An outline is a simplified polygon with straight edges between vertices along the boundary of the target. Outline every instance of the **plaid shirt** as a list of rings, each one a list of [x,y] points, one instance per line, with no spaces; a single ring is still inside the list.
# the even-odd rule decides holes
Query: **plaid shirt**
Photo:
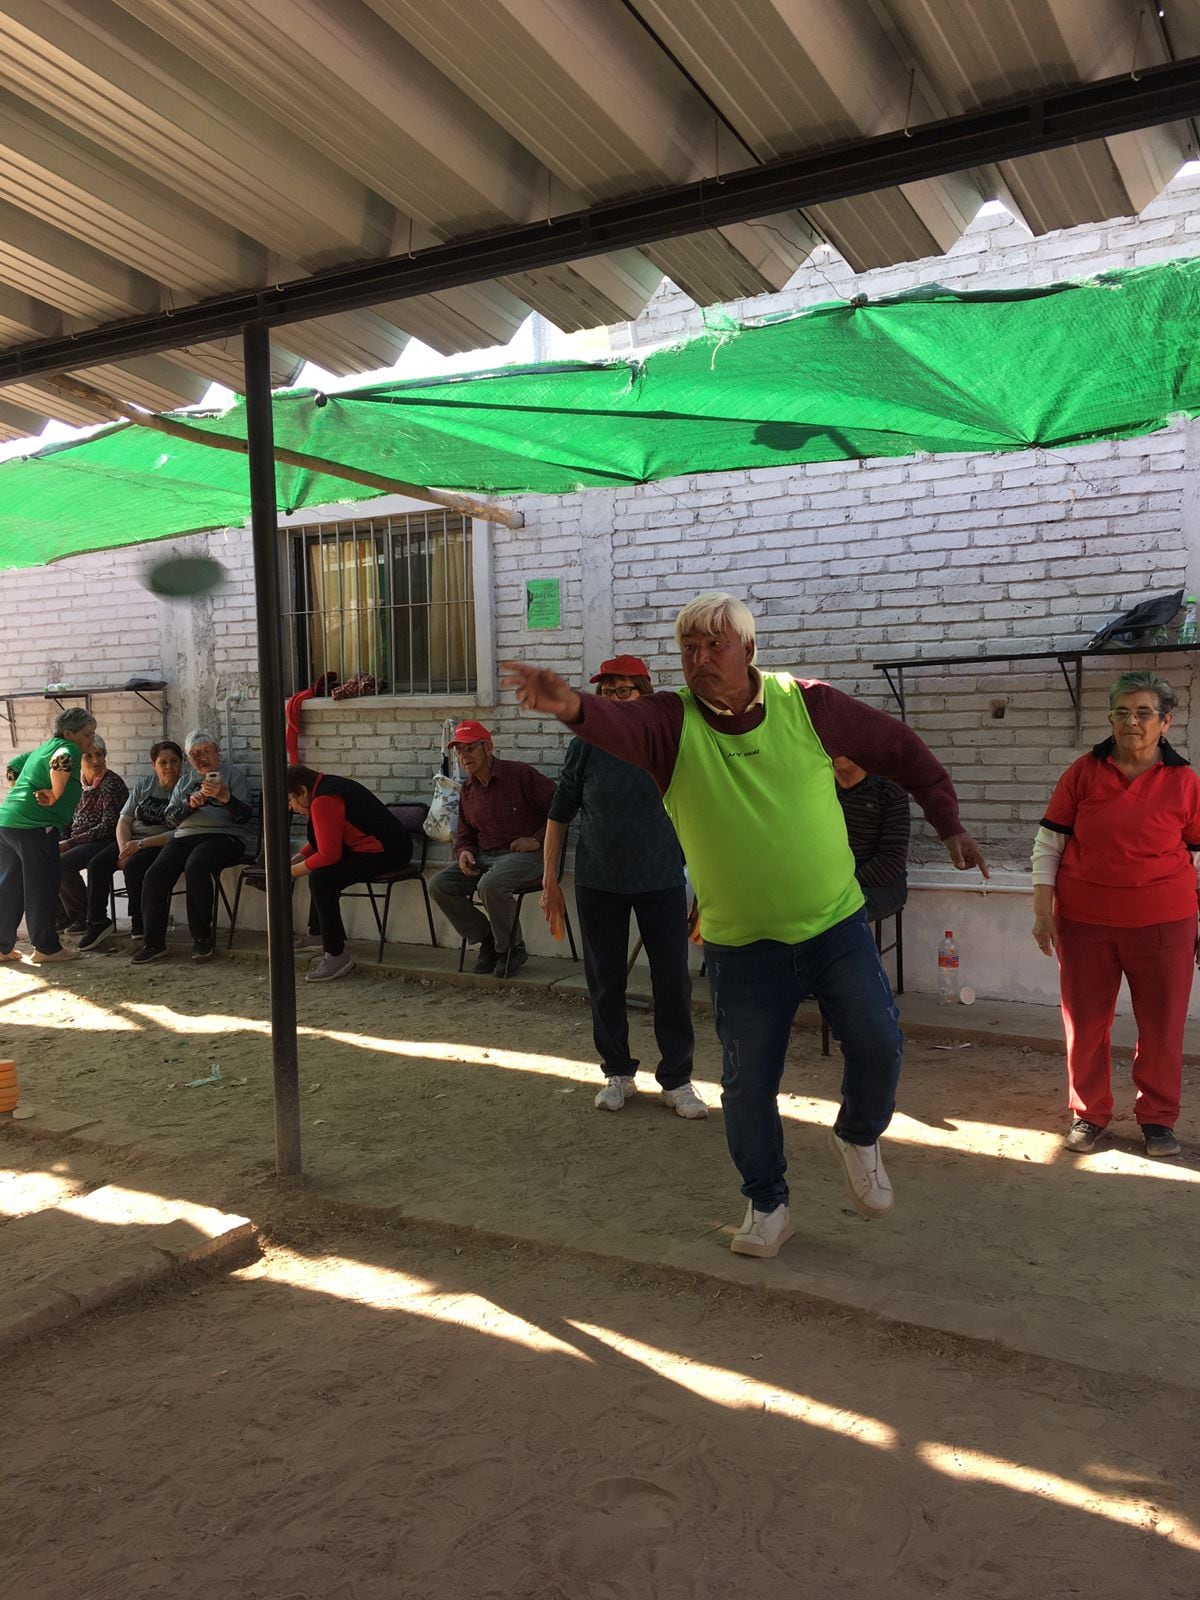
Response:
[[[555,790],[555,782],[530,765],[515,761],[493,760],[490,782],[485,787],[472,775],[461,790],[455,851],[507,851],[518,837],[533,837],[543,844],[547,818]]]
[[[128,796],[127,787],[122,778],[109,768],[99,782],[91,788],[84,788],[73,816],[68,836],[69,842],[73,845],[114,838],[118,818]]]

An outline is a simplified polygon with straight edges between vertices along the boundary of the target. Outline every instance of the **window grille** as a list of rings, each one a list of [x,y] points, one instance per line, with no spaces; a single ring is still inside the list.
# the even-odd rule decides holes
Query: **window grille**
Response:
[[[296,530],[290,534],[292,606],[289,616],[293,653],[293,682],[298,689],[333,671],[342,682],[369,673],[376,693],[423,694],[472,692],[476,686],[475,613],[472,582],[471,521],[441,511],[328,524]]]

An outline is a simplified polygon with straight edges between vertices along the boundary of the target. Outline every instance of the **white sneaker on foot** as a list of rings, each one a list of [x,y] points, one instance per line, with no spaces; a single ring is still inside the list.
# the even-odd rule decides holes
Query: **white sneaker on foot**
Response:
[[[743,1225],[731,1239],[731,1252],[759,1258],[772,1258],[777,1255],[782,1245],[794,1235],[795,1229],[790,1222],[788,1206],[782,1204],[768,1212],[757,1211],[749,1202]]]
[[[307,932],[295,934],[293,942],[296,954],[307,954],[314,951],[320,951],[323,947],[321,935]]]
[[[594,1104],[595,1108],[615,1112],[620,1110],[628,1099],[632,1098],[637,1092],[634,1077],[611,1076],[607,1078],[604,1086],[595,1097]]]
[[[882,1162],[878,1140],[873,1145],[861,1146],[845,1142],[831,1130],[830,1143],[841,1164],[847,1193],[854,1208],[867,1219],[884,1218],[892,1212],[895,1203],[893,1189]]]
[[[348,974],[354,968],[354,962],[347,951],[336,955],[327,953],[312,965],[311,969],[305,976],[305,982],[322,982],[335,980]]]
[[[708,1108],[697,1092],[692,1082],[688,1082],[674,1089],[662,1090],[661,1099],[681,1117],[689,1120],[702,1119],[708,1117]]]

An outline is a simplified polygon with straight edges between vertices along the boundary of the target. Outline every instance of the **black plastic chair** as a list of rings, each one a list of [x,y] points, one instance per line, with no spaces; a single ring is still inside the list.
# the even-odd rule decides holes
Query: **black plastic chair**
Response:
[[[524,899],[532,893],[541,894],[542,884],[541,878],[515,893],[516,909],[514,920],[514,929],[519,925],[521,910]],[[564,904],[564,924],[573,961],[579,960],[569,913]],[[464,970],[467,940],[464,936],[460,942],[458,969],[460,973]],[[557,877],[560,884],[564,874],[566,856],[566,840],[560,855]],[[511,943],[505,954],[504,977],[508,976],[512,947]],[[474,899],[473,891],[470,899]]]
[[[379,935],[377,960],[382,962],[393,888],[408,882],[420,883],[432,947],[438,946],[428,886],[424,875],[429,841],[423,826],[429,807],[424,801],[401,801],[389,804],[388,809],[414,839],[414,857],[408,866],[393,872],[380,874],[353,888],[342,891],[342,898],[364,898],[369,899]],[[376,893],[381,887],[384,891],[382,914]],[[419,858],[416,848],[419,844]]]
[[[879,918],[874,920],[874,932],[876,947],[881,957],[894,951],[896,964],[896,980],[893,990],[893,995],[902,995],[904,990],[903,947],[903,907],[894,912],[895,927],[893,939],[889,944],[883,944],[883,924],[891,918]],[[821,1051],[824,1056],[829,1056],[831,1036],[828,1023],[822,1013],[821,1031],[822,1035]]]

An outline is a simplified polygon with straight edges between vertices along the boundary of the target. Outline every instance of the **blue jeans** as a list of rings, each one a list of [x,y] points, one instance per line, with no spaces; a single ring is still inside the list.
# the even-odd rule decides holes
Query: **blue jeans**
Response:
[[[848,1144],[871,1145],[880,1137],[892,1117],[904,1046],[896,1007],[864,912],[860,911],[813,938],[795,945],[766,940],[739,947],[704,944],[717,1030],[723,1046],[722,1101],[728,1148],[743,1181],[742,1192],[758,1210],[768,1211],[788,1201],[782,1124],[777,1104],[791,1025],[801,999],[814,995],[841,1045],[844,1059],[841,1106],[834,1129]]]

